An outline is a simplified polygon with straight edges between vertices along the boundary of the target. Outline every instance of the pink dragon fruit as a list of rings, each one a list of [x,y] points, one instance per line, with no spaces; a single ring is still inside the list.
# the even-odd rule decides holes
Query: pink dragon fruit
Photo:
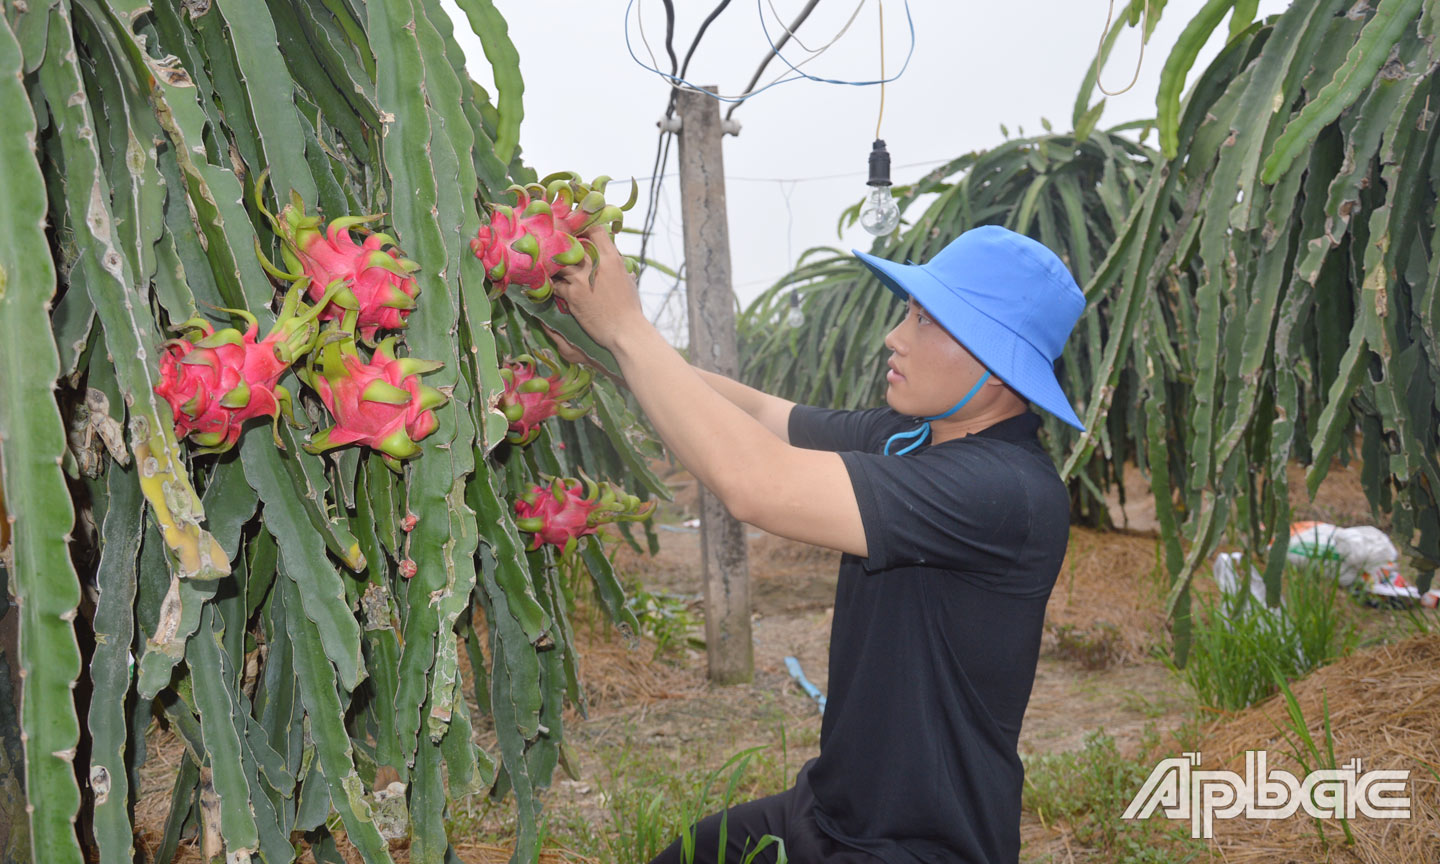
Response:
[[[291,203],[282,210],[278,219],[264,209],[257,190],[264,182],[263,172],[257,182],[256,203],[283,241],[281,251],[290,272],[274,267],[256,246],[263,267],[274,276],[291,281],[309,276],[311,300],[316,300],[337,281],[341,287],[321,314],[321,320],[341,319],[348,309],[358,313],[355,327],[366,345],[374,345],[378,331],[404,329],[408,315],[415,307],[420,287],[412,275],[420,265],[399,255],[394,238],[385,233],[371,232],[358,226],[379,219],[381,215],[339,217],[322,227],[321,217],[305,215],[303,201],[293,192]],[[350,231],[356,228],[363,236],[363,243],[357,243]]]
[[[514,504],[517,528],[534,535],[528,549],[535,550],[548,543],[560,549],[562,557],[568,558],[575,552],[580,537],[595,534],[600,525],[623,521],[639,521],[649,517],[655,506],[654,500],[644,502],[610,482],[598,484],[580,472],[584,482],[571,478],[552,478],[548,486],[538,485],[518,497]]]
[[[321,337],[319,370],[314,369],[315,356],[301,378],[316,391],[336,422],[333,426],[311,436],[305,450],[315,453],[351,444],[363,444],[380,452],[390,469],[400,472],[401,461],[421,454],[417,442],[432,433],[438,425],[433,410],[449,400],[445,394],[420,382],[420,375],[443,368],[443,364],[411,358],[396,358],[394,352],[395,336],[383,340],[376,348],[373,358],[367,364],[356,348],[353,333],[347,330],[355,314],[352,310],[341,328],[328,330]]]
[[[282,411],[290,419],[291,396],[278,381],[285,370],[312,347],[318,328],[315,319],[320,307],[307,307],[300,301],[307,285],[297,284],[288,294],[274,329],[262,340],[257,341],[258,321],[245,310],[224,309],[243,318],[249,325],[244,334],[232,327],[216,331],[210,322],[197,316],[179,325],[185,337],[167,341],[160,362],[161,381],[153,390],[170,404],[175,420],[176,438],[188,437],[201,446],[200,453],[225,452],[236,443],[247,420],[264,415],[277,422]],[[275,443],[283,448],[276,430]]]
[[[542,303],[553,295],[551,279],[562,267],[578,264],[587,253],[594,260],[597,254],[591,241],[578,237],[595,224],[609,224],[613,234],[621,229],[623,213],[635,203],[639,186],[633,186],[630,198],[624,206],[607,205],[603,192],[610,178],[603,176],[586,185],[572,172],[561,172],[529,186],[510,186],[517,199],[515,206],[490,204],[491,216],[471,243],[472,252],[482,261],[492,286],[491,299],[500,296],[511,284],[521,286],[527,298]],[[627,258],[627,266],[633,273],[638,264]],[[556,302],[564,312],[563,301]]]
[[[520,446],[527,445],[539,435],[541,423],[555,415],[571,422],[584,415],[591,407],[590,387],[592,372],[577,365],[564,364],[547,352],[539,352],[542,360],[551,368],[559,371],[548,377],[538,375],[536,358],[528,354],[506,361],[500,370],[505,388],[498,405],[509,421],[508,441]]]

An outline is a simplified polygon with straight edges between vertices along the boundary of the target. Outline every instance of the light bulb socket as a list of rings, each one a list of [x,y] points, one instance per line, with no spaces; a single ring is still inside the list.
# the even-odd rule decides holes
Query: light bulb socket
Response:
[[[891,186],[890,171],[890,156],[883,140],[878,139],[873,142],[872,149],[869,155],[869,178],[866,185],[873,186]]]

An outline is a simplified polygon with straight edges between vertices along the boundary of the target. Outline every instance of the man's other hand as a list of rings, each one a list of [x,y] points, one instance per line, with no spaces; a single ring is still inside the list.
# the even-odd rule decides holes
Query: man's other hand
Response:
[[[567,304],[570,313],[591,338],[603,347],[613,351],[617,340],[634,329],[651,326],[643,311],[637,287],[633,278],[626,270],[623,259],[605,227],[596,225],[583,236],[591,243],[598,254],[598,261],[592,262],[588,255],[578,264],[562,269],[553,279],[555,294]]]

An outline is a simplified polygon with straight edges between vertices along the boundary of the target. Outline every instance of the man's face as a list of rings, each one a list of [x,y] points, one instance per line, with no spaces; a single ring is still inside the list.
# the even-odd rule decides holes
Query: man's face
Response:
[[[886,336],[884,343],[892,352],[888,366],[886,400],[899,413],[914,416],[936,416],[949,410],[970,391],[985,372],[985,367],[941,325],[930,317],[924,308],[912,298],[908,301],[906,317]],[[981,394],[977,394],[972,404],[981,402]]]

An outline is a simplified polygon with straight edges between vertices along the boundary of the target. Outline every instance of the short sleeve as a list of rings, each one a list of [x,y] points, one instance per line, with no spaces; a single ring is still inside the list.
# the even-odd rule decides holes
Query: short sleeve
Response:
[[[788,423],[789,440],[792,445],[806,449],[840,452],[858,450],[873,450],[882,432],[901,420],[901,416],[888,407],[863,410],[841,410],[820,408],[812,406],[796,405],[791,411]]]
[[[855,452],[842,453],[859,504],[869,555],[861,561],[869,573],[905,566],[924,566],[957,571],[1005,593],[1027,594],[1033,586],[1007,584],[1030,536],[1034,514],[1024,474],[1011,464],[1016,448],[976,440],[927,448],[904,457]]]

